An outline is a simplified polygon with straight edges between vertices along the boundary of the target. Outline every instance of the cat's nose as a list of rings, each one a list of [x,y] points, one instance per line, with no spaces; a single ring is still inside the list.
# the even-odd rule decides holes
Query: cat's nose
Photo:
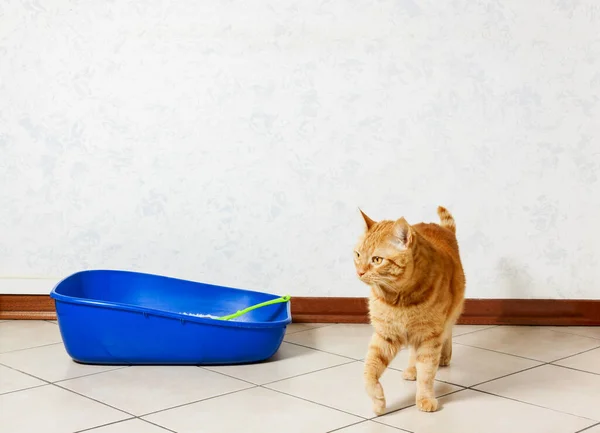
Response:
[[[365,273],[366,272],[362,270],[358,270],[357,273],[359,277],[362,277]]]

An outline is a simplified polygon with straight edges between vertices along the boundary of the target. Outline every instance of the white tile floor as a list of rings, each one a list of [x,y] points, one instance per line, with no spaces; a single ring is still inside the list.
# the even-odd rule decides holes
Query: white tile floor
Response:
[[[57,323],[40,321],[0,321],[0,432],[12,433],[40,431],[63,433],[86,431],[98,433],[227,433],[231,432],[258,433],[385,433],[402,432],[425,433],[577,433],[600,433],[600,328],[511,327],[460,326],[455,329],[454,359],[450,367],[440,369],[436,389],[442,409],[434,414],[419,412],[414,405],[415,383],[401,380],[401,371],[406,363],[406,353],[402,351],[382,378],[388,401],[388,412],[383,416],[375,418],[362,386],[362,364],[371,331],[368,325],[295,324],[290,326],[279,352],[268,362],[252,365],[224,367],[127,367],[78,365],[72,362],[64,350]]]

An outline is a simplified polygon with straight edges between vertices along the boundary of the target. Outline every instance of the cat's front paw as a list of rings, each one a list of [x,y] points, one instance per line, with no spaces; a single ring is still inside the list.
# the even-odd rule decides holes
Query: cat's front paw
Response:
[[[419,410],[426,412],[435,412],[438,408],[438,403],[437,399],[433,398],[417,398],[416,403],[417,406]]]
[[[403,372],[402,376],[404,380],[413,381],[417,380],[416,379],[417,374],[416,369],[415,367],[407,367]]]
[[[386,403],[385,398],[381,398],[383,399],[379,399],[373,400],[373,411],[377,416],[384,414],[386,407]]]
[[[367,394],[371,397],[373,404],[373,412],[377,415],[381,415],[385,412],[386,406],[386,402],[382,386],[379,382],[367,384]]]

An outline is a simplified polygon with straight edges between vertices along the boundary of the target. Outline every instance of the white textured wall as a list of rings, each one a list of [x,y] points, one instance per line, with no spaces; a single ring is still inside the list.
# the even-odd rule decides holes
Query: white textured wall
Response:
[[[468,281],[468,297],[599,298],[600,283],[600,3],[595,0],[568,1],[530,0],[438,2],[314,0],[203,1],[5,1],[0,2],[0,277],[0,292],[47,293],[56,278],[84,268],[124,268],[300,296],[365,296],[368,291],[355,279],[351,251],[362,226],[356,209],[359,205],[374,218],[406,216],[409,222],[436,219],[435,207],[443,203],[456,215]]]

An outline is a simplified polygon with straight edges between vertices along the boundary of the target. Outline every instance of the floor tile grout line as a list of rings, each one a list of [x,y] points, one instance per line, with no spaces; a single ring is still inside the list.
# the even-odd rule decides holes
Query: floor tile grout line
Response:
[[[465,387],[466,388],[475,390],[475,387],[511,376],[528,371],[538,368],[546,366],[550,366],[561,367],[563,368],[590,374],[599,375],[599,374],[560,365],[553,364],[554,361],[550,362],[542,362],[538,365],[517,371],[485,381],[472,385]]]
[[[118,408],[109,404],[93,398],[87,395],[83,394],[62,386],[59,384],[53,383],[55,384],[51,384],[51,385],[63,390],[67,391],[85,398],[113,409],[123,413],[132,417],[136,417],[136,415],[126,411]]]
[[[471,391],[478,392],[489,395],[509,400],[514,401],[520,403],[529,405],[547,410],[572,416],[579,418],[588,420],[593,422],[597,422],[597,420],[592,419],[585,416],[578,415],[568,412],[562,411],[555,409],[528,402],[505,396],[499,394],[495,394],[491,392],[478,389],[470,389]]]
[[[291,379],[300,377],[327,370],[347,365],[354,363],[358,361],[352,360],[347,360],[349,361],[339,364],[322,368],[308,372],[302,373],[288,377],[257,385],[261,386],[265,386],[270,385]]]
[[[414,432],[394,426],[389,425],[377,420],[377,418],[369,420],[380,425],[382,425],[388,427],[397,429],[401,432],[406,433],[414,433]]]
[[[340,366],[350,364],[357,361],[353,358],[350,358],[346,356],[338,355],[329,352],[325,352],[321,350],[315,349],[298,344],[286,342],[287,343],[292,344],[296,346],[302,347],[331,355],[335,355],[341,358],[345,358],[347,361],[340,364],[333,365],[328,367],[321,368],[304,373],[296,374],[296,375],[263,383],[255,383],[245,379],[241,379],[238,377],[219,371],[211,370],[211,366],[198,365],[198,367],[208,371],[226,376],[233,379],[240,380],[249,384],[258,386],[267,385],[296,377],[302,376],[331,368],[339,367]]]
[[[19,389],[5,392],[0,392],[0,396],[3,396],[11,394],[16,393],[23,391],[26,391],[51,385],[52,384],[45,383],[44,384],[36,385]]]
[[[50,346],[54,345],[63,344],[63,343],[64,342],[61,341],[57,342],[45,344],[23,348],[11,350],[4,352],[0,352],[0,356],[17,352],[33,349]]]
[[[73,433],[80,433],[87,432],[92,430],[109,426],[132,420],[137,419],[137,417],[131,417],[133,418],[128,418],[123,420],[115,421],[103,424],[97,425],[83,429],[79,430]]]
[[[95,430],[101,428],[121,423],[133,420],[139,420],[140,422],[147,423],[163,430],[166,432],[177,433],[176,431],[170,429],[143,419],[136,417],[126,419],[105,424],[99,425],[74,432],[77,433],[83,433]]]
[[[600,427],[600,423],[596,423],[574,433],[584,433],[584,432],[589,430],[595,427]]]
[[[164,429],[170,432],[176,433],[171,430],[155,424],[149,421],[141,419],[140,416],[137,416],[126,411],[98,400],[86,395],[53,383],[45,383],[45,384],[37,386],[15,391],[8,392],[0,395],[10,394],[10,393],[34,389],[35,388],[39,388],[47,386],[54,386],[65,391],[70,392],[74,394],[97,403],[115,410],[119,412],[131,416],[128,418],[105,424],[98,425],[91,427],[87,429],[80,430],[77,432],[83,432],[91,430],[102,427],[108,425],[116,424],[121,422],[128,421],[134,419],[139,419],[150,424],[156,425],[156,426]],[[172,408],[163,409],[163,410],[168,410]]]
[[[310,349],[324,353],[341,357],[356,361],[360,361],[362,359],[357,359],[346,355],[336,354],[338,353],[331,352],[301,344],[295,342],[285,341],[284,339],[284,342],[298,346]]]
[[[501,326],[499,325],[453,325],[456,326],[486,326],[485,328],[481,329],[479,329],[463,333],[460,334],[455,336],[453,334],[452,339],[464,336],[465,335],[469,335],[475,333],[484,331],[492,329]]]
[[[9,365],[4,364],[0,363],[0,365],[7,368],[18,372],[28,376],[42,381],[46,383],[44,384],[52,384],[52,382],[47,380],[31,374],[20,370],[16,368]]]
[[[592,337],[586,336],[579,334],[566,333],[566,332],[559,331],[555,329],[548,329],[552,326],[550,325],[545,325],[547,326],[539,325],[541,326],[531,325],[531,327],[536,328],[542,328],[546,330],[554,333],[567,334],[572,335],[576,335],[585,339],[595,340],[598,341],[599,339]]]
[[[553,363],[565,360],[582,354],[595,350],[600,349],[600,344],[598,346],[593,348],[589,349],[561,358],[551,361],[548,362]],[[599,342],[600,343],[600,339]]]
[[[208,372],[217,374],[236,380],[246,383],[253,386],[260,386],[260,384],[255,383],[248,380],[242,379],[239,378],[223,372],[211,370],[209,366],[205,366],[199,365],[196,367],[198,367]]]
[[[434,382],[439,382],[437,383],[445,384],[464,389],[468,389],[468,386],[455,383],[439,379],[440,378],[434,378]],[[405,379],[404,379],[402,380],[407,380]],[[417,382],[415,381],[414,381],[412,382]],[[397,371],[399,371],[398,369]]]
[[[475,348],[505,355],[507,355],[527,360],[545,363],[552,362],[550,361],[545,361],[538,359],[526,357],[496,350],[481,347],[467,344],[459,342],[453,340],[453,344],[456,344],[469,347]]]
[[[357,426],[364,423],[368,422],[370,420],[361,420],[361,421],[340,427],[332,430],[328,430],[327,433],[334,433],[339,432],[342,430],[352,427]]]
[[[20,370],[7,364],[2,363],[0,358],[0,365],[11,369],[27,375],[34,378],[41,380],[49,384],[54,384],[85,377],[109,372],[130,367],[129,365],[125,366],[120,366],[115,368],[102,371],[98,372],[91,373],[64,379],[60,379],[56,381],[52,381],[35,375],[31,373]]]
[[[349,428],[370,422],[374,422],[371,420],[363,420],[358,422],[341,427],[337,428],[333,430],[330,430],[326,433],[337,433]],[[407,430],[401,429],[397,427],[393,426],[385,425],[387,424],[377,423],[380,425],[396,430],[400,433],[414,433]]]
[[[558,364],[549,363],[548,365],[555,366],[553,367],[558,367],[566,369],[583,373],[591,374],[593,375],[600,376],[600,373],[593,372],[580,369],[572,367],[560,365]]]
[[[149,421],[143,417],[146,417],[167,411],[202,402],[229,395],[246,391],[261,387],[258,385],[254,385],[249,387],[228,392],[208,397],[174,406],[147,413],[137,416],[139,418],[145,421]]]
[[[55,381],[49,382],[53,384],[58,384],[69,381],[97,375],[125,369],[132,367],[132,365],[123,365],[125,366],[120,366],[106,370],[82,375],[64,379],[60,379]]]
[[[551,331],[565,334],[574,335],[586,338],[594,339],[600,341],[600,338],[587,336],[587,335],[580,334],[572,332],[563,331],[558,329],[547,329],[547,330]],[[597,326],[588,326],[585,328],[595,328],[599,326]],[[549,326],[547,326],[547,328],[551,327]]]
[[[313,330],[328,327],[329,327],[339,324],[337,323],[331,323],[327,324],[323,324],[322,326],[317,326],[307,329],[290,332],[288,333],[286,328],[286,334],[284,335],[293,335],[304,332],[313,331]],[[298,324],[305,324],[303,323],[295,323]],[[292,324],[294,323],[293,321]]]
[[[548,365],[550,365],[547,363],[540,363],[540,364],[510,373],[488,380],[465,387],[468,389],[473,389],[478,386],[491,382],[515,375],[521,373],[535,369],[541,367]]]
[[[555,364],[556,362],[586,353],[600,348],[600,347],[595,347],[569,356],[552,361],[541,361],[530,359],[533,361],[540,362],[540,364],[529,368],[518,371],[502,376],[467,387],[467,388],[472,389],[477,386],[497,380],[523,372],[537,368],[550,365],[551,366],[560,367],[572,370],[596,375],[600,375],[596,373],[557,364]],[[472,345],[468,347],[473,347]],[[510,356],[515,356],[514,354]],[[524,359],[529,359],[528,357]]]
[[[139,415],[136,415],[108,404],[92,398],[83,394],[76,392],[67,388],[64,388],[58,385],[54,385],[60,388],[65,390],[81,396],[119,411],[131,416],[131,417],[139,419],[162,428],[166,428],[143,418],[149,416],[159,413],[201,402],[228,395],[233,394],[255,388],[257,388],[260,386],[253,386],[229,392],[216,395],[202,399],[197,400],[178,405]],[[172,430],[167,429],[168,432]],[[121,420],[120,422],[125,420]]]
[[[159,428],[163,429],[168,432],[174,433],[178,433],[176,431],[165,427],[161,425],[155,423],[148,420],[143,419],[138,417],[139,420],[155,426]]]
[[[600,348],[600,340],[590,337],[583,336],[578,334],[572,334],[564,333],[562,334],[575,335],[594,342],[599,345],[589,349],[555,360],[551,361],[543,361],[538,359],[525,357],[523,356],[497,350],[490,349],[465,343],[455,340],[460,338],[464,335],[468,335],[473,333],[472,331],[471,333],[463,334],[452,338],[453,343],[465,346],[472,347],[493,352],[514,356],[521,358],[526,359],[542,362],[553,362],[571,357],[583,353],[596,349]],[[560,333],[562,332],[549,329],[545,326],[530,326],[533,328],[537,328],[546,329],[547,331]],[[485,329],[476,331],[473,332],[481,332],[492,328],[490,328]],[[512,325],[506,325],[509,326],[520,327],[524,327],[526,326]],[[498,325],[493,328],[498,327],[503,325]]]
[[[364,421],[367,421],[371,418],[365,418],[364,416],[355,414],[341,409],[326,405],[322,403],[316,402],[312,400],[285,392],[280,390],[268,388],[267,387],[259,386],[259,387],[269,391],[275,392],[284,395],[301,400],[314,404],[333,410],[347,414],[356,417],[360,418]]]

